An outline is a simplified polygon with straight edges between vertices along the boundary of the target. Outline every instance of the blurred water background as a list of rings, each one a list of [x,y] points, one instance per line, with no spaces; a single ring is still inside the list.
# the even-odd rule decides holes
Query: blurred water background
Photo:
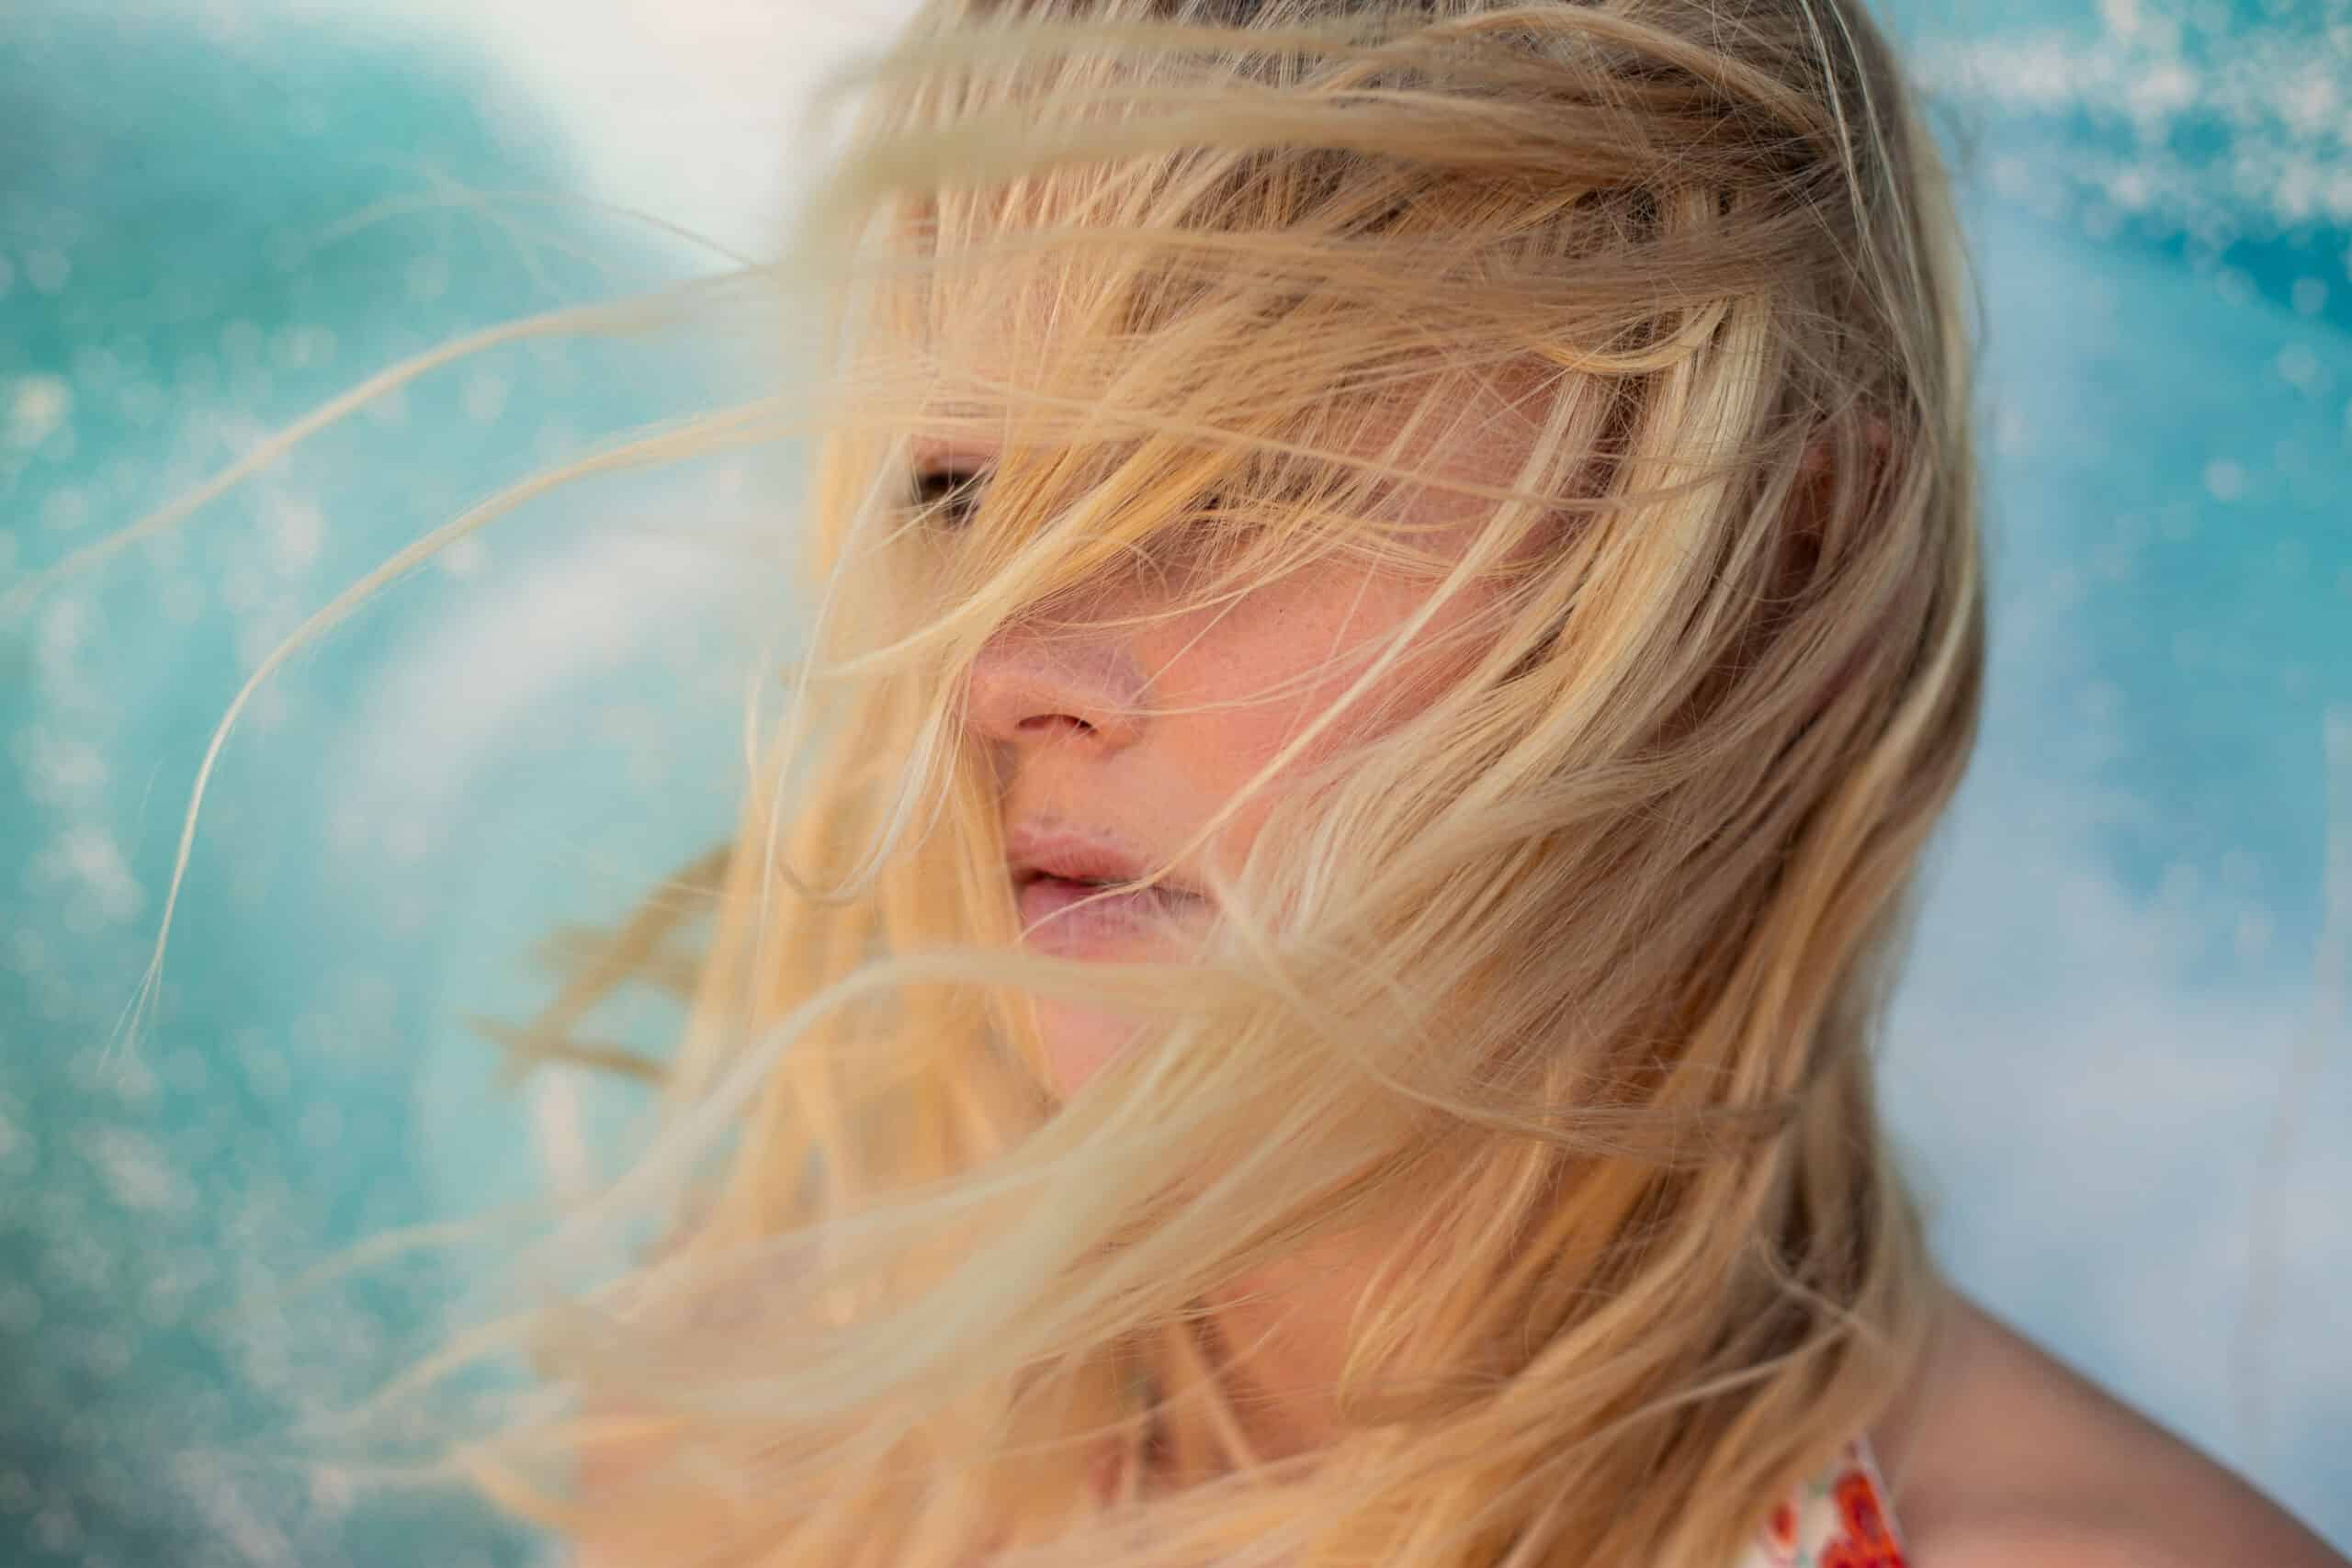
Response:
[[[390,591],[271,680],[226,748],[194,850],[152,1036],[132,1055],[105,1049],[147,961],[193,773],[225,704],[278,638],[394,549],[503,484],[745,375],[769,344],[742,339],[519,344],[438,373],[320,437],[173,532],[39,598],[0,640],[0,1562],[51,1565],[523,1563],[546,1549],[482,1512],[300,1461],[326,1418],[424,1348],[469,1269],[464,1251],[320,1279],[305,1270],[386,1227],[488,1212],[591,1168],[629,1091],[553,1070],[510,1090],[468,1015],[517,1016],[547,994],[533,943],[620,909],[726,829],[746,650],[791,633],[776,502],[790,454],[747,454],[539,502]],[[1996,591],[1995,683],[1985,745],[1945,843],[1888,1053],[1892,1110],[1957,1278],[2088,1372],[2256,1478],[2344,1549],[2352,1540],[2352,1038],[2344,1002],[2352,887],[2352,6],[2338,0],[1906,0],[1892,8],[1961,160],[1990,324],[1985,407]],[[465,330],[718,270],[722,256],[628,214],[649,211],[739,253],[770,254],[790,193],[816,158],[795,119],[815,70],[887,31],[891,6],[844,18],[775,0],[422,0],[394,8],[317,0],[17,0],[0,19],[0,591],[175,494],[360,377]],[[648,995],[597,1021],[611,1039],[658,1038],[666,1003]]]

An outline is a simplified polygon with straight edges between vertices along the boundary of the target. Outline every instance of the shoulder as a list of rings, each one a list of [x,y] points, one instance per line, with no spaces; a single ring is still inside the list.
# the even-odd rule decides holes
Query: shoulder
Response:
[[[2307,1529],[2233,1473],[2100,1390],[1961,1296],[1946,1303],[1930,1355],[1914,1384],[1872,1435],[1910,1568],[2220,1568],[2234,1563],[2276,1568],[2352,1568]]]
[[[2342,1568],[2343,1561],[2316,1538],[2288,1520],[2285,1532],[2265,1529],[2234,1535],[2221,1526],[2199,1530],[2196,1540],[2186,1541],[2167,1534],[2158,1524],[2144,1519],[2037,1517],[1986,1525],[1951,1533],[1945,1540],[1907,1547],[1906,1568]]]

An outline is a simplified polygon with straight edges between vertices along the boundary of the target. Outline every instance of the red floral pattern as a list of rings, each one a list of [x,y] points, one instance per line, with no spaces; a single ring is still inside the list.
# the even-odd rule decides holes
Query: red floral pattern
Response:
[[[1774,1564],[1793,1563],[1800,1542],[1798,1507],[1793,1500],[1784,1500],[1774,1508],[1769,1518],[1764,1533],[1765,1546]]]
[[[1869,1472],[1856,1465],[1840,1474],[1832,1486],[1845,1534],[1824,1550],[1821,1568],[1904,1568],[1904,1560],[1876,1486]]]
[[[1906,1561],[1867,1450],[1860,1442],[1848,1446],[1834,1468],[1775,1506],[1758,1532],[1756,1546],[1737,1568],[1906,1568]]]

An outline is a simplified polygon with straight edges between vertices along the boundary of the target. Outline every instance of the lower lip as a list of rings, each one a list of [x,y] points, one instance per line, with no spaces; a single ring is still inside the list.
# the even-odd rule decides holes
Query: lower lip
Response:
[[[1018,887],[1016,901],[1026,943],[1040,950],[1073,956],[1096,955],[1134,943],[1203,906],[1198,897],[1157,887],[1111,892],[1099,886],[1047,876],[1031,881]]]

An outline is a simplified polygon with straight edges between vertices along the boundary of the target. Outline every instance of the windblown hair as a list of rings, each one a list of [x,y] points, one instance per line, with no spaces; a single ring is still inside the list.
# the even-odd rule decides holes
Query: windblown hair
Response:
[[[1919,852],[1963,771],[1977,720],[1984,642],[1962,275],[1943,173],[1887,46],[1856,0],[936,0],[871,73],[852,146],[808,214],[794,276],[831,290],[806,515],[816,612],[790,709],[722,863],[653,1152],[582,1222],[619,1224],[658,1201],[665,1237],[582,1304],[548,1314],[538,1351],[569,1407],[472,1452],[485,1483],[619,1562],[956,1568],[969,1564],[1600,1564],[1722,1568],[1779,1496],[1878,1416],[1915,1366],[1935,1281],[1873,1109],[1871,1047]],[[963,721],[973,660],[996,635],[1103,636],[1099,589],[1191,616],[1335,559],[1413,576],[1428,599],[1191,845],[1262,793],[1267,817],[1193,960],[1083,964],[1020,946],[990,759]],[[1338,1440],[1303,1455],[1254,1451],[1204,1300],[1271,1261],[1341,1234],[1386,1243],[1348,1336]],[[1033,1000],[1044,995],[1125,1009],[1137,1039],[1072,1094],[1053,1092]],[[1470,407],[1499,394],[1541,429],[1520,470],[1473,485],[1418,459]],[[911,489],[914,442],[964,436],[1002,455],[946,498]],[[1476,500],[1471,543],[1439,548],[1402,515],[1403,496]],[[1391,701],[1435,638],[1453,672],[1425,702]],[[675,916],[653,912],[614,951],[652,955]]]

